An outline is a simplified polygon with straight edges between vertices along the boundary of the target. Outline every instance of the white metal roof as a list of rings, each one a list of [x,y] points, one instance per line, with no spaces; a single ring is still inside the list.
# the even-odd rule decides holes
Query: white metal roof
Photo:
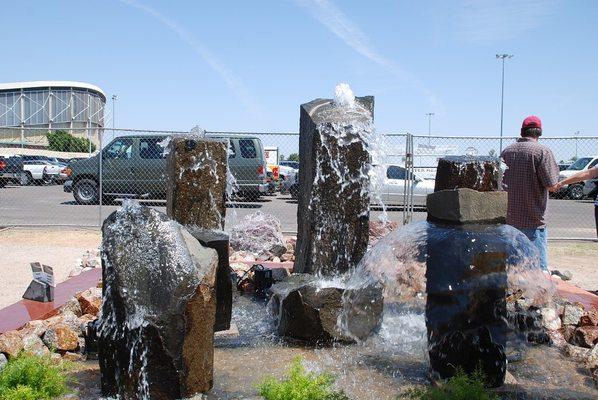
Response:
[[[28,82],[0,83],[0,91],[7,90],[15,90],[37,88],[60,87],[67,87],[82,88],[91,90],[95,91],[99,93],[106,99],[105,93],[98,87],[94,85],[88,83],[72,81],[32,81]]]

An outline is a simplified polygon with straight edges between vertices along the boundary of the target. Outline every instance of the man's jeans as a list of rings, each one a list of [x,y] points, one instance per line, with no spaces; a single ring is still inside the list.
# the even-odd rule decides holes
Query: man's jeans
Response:
[[[539,251],[540,257],[540,264],[543,271],[548,272],[547,247],[547,228],[519,228],[520,231],[525,234],[532,243],[536,246]]]

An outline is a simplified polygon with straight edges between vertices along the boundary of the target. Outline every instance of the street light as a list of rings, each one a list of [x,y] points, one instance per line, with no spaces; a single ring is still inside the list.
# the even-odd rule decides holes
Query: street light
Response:
[[[112,127],[114,130],[115,126],[115,106],[115,102],[117,98],[117,95],[113,94],[115,95],[112,95]]]
[[[427,113],[424,115],[428,116],[428,145],[430,145],[431,127],[431,117],[435,115],[435,113],[429,112],[431,113]]]
[[[499,154],[502,154],[503,129],[504,103],[504,92],[505,60],[508,59],[513,58],[513,55],[507,54],[496,54],[496,59],[502,60],[502,73],[501,96],[501,110],[500,133],[500,142],[499,149],[500,147]]]

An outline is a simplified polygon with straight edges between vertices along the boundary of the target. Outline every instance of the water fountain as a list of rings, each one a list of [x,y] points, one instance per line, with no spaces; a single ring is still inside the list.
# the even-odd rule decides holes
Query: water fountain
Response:
[[[218,261],[216,251],[204,247],[182,226],[156,210],[131,202],[125,202],[122,208],[114,212],[105,220],[102,230],[103,303],[98,331],[98,356],[101,373],[101,388],[103,396],[130,399],[147,399],[151,398],[178,399],[209,390],[213,383],[213,334],[216,306],[215,290]]]
[[[370,173],[371,165],[371,139],[374,133],[373,118],[374,97],[355,97],[347,84],[342,84],[336,87],[335,99],[316,99],[301,106],[300,123],[300,181],[298,213],[298,236],[294,271],[298,274],[272,288],[271,309],[276,316],[278,333],[282,336],[314,342],[328,342],[332,340],[350,341],[356,339],[364,339],[379,327],[382,309],[382,289],[374,282],[370,285],[347,287],[346,282],[348,276],[366,252],[369,238]],[[336,321],[341,317],[344,299],[348,296],[355,300],[351,312],[347,313],[350,323],[341,330]]]
[[[167,150],[167,213],[169,217],[186,226],[189,232],[204,246],[218,251],[218,264],[216,286],[217,305],[214,331],[221,331],[229,329],[232,309],[232,284],[230,276],[229,255],[229,236],[223,231],[225,222],[227,183],[228,144],[226,140],[208,138],[192,134],[171,137]]]

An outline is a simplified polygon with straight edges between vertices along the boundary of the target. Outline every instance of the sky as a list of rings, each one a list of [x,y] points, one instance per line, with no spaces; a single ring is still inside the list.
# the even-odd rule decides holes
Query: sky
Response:
[[[334,0],[188,1],[131,0],[81,1],[22,1],[4,2],[0,16],[3,57],[0,67],[0,81],[73,80],[96,84],[106,93],[110,110],[112,94],[116,94],[115,125],[122,128],[188,130],[197,125],[211,131],[299,131],[299,105],[315,98],[331,98],[337,83],[347,82],[357,95],[375,95],[375,120],[378,131],[428,134],[428,113],[432,113],[432,134],[453,135],[498,135],[500,128],[501,65],[494,55],[498,53],[514,54],[505,68],[504,135],[517,135],[522,119],[531,113],[542,117],[545,136],[567,136],[578,130],[583,135],[598,135],[598,23],[598,2],[546,0],[446,1],[346,1]]]

